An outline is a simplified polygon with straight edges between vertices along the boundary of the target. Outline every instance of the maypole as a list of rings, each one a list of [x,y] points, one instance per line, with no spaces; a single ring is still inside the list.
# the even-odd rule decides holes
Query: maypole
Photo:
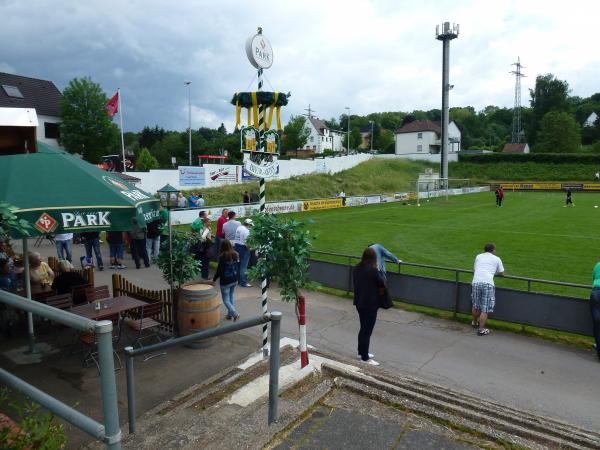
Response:
[[[281,130],[280,108],[287,104],[287,95],[279,92],[263,92],[263,70],[270,68],[273,61],[273,51],[269,42],[262,33],[262,28],[259,27],[257,33],[249,37],[246,42],[246,53],[251,64],[257,69],[258,81],[258,88],[256,92],[240,92],[235,94],[231,102],[236,108],[236,128],[240,128],[240,144],[243,154],[244,170],[251,175],[259,178],[259,197],[260,213],[264,215],[266,204],[266,185],[265,180],[276,176],[278,171],[279,136],[276,130]],[[261,303],[263,314],[268,313],[268,304],[267,281],[266,277],[261,280]],[[262,350],[265,357],[269,355],[268,338],[268,325],[264,324],[262,331]],[[241,108],[247,108],[247,127],[241,127]],[[275,130],[270,130],[274,111],[276,116]]]

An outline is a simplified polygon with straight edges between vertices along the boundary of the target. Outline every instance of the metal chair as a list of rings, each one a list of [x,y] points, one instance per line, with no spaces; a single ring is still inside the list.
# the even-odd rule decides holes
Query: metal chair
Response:
[[[83,367],[89,367],[94,362],[100,372],[100,368],[98,360],[98,352],[96,334],[90,333],[79,336],[79,340],[83,345],[87,347],[87,351],[84,356],[83,361]],[[120,340],[122,328],[121,325],[122,322],[118,313],[102,318],[101,320],[110,320],[113,325],[112,337],[113,343],[113,355],[118,363],[115,367],[115,371],[120,370],[122,367],[121,359],[116,351],[117,346]]]
[[[162,325],[158,320],[163,308],[163,303],[159,301],[148,303],[138,309],[139,312],[132,318],[128,319],[126,323],[129,328],[137,333],[136,343],[139,348],[144,346],[142,342],[150,338],[154,338],[159,342],[163,341],[157,329]],[[143,360],[146,361],[157,356],[166,355],[166,351],[148,356]],[[144,332],[150,330],[152,331],[143,336]]]

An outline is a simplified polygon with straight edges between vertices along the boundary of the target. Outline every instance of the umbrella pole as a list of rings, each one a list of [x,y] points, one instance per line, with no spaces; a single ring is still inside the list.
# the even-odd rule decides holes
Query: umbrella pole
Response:
[[[170,286],[171,300],[173,311],[173,331],[175,336],[179,336],[178,324],[178,320],[177,309],[178,305],[176,305],[173,286],[173,270],[172,247],[172,231],[171,216],[171,212],[169,209],[168,214],[169,244],[169,252],[170,274]]]
[[[22,242],[24,262],[24,277],[27,299],[32,302],[31,291],[30,268],[29,265],[28,241],[27,237],[24,237]],[[33,316],[31,312],[27,312],[28,335],[29,353],[36,353],[35,344],[35,336],[34,331]]]

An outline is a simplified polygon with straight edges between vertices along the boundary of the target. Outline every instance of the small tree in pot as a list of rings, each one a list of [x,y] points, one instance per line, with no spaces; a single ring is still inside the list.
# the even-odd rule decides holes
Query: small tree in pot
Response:
[[[179,231],[173,229],[171,239],[172,255],[169,254],[169,245],[167,240],[162,244],[157,262],[157,264],[163,273],[163,277],[172,287],[172,292],[174,328],[177,329],[177,292],[183,284],[197,277],[201,269],[201,262],[195,259],[190,249],[198,242],[199,237],[189,232]],[[171,261],[172,263],[172,274],[171,271]]]
[[[308,363],[308,355],[306,350],[305,305],[305,299],[300,290],[309,284],[308,272],[309,266],[307,260],[310,254],[311,238],[309,231],[305,228],[308,222],[301,222],[293,220],[280,220],[273,214],[262,214],[254,219],[255,224],[250,234],[248,242],[251,247],[256,248],[259,258],[255,267],[250,270],[250,276],[257,278],[263,278],[276,279],[279,287],[282,301],[295,303],[299,327],[301,358],[301,366],[305,367]]]

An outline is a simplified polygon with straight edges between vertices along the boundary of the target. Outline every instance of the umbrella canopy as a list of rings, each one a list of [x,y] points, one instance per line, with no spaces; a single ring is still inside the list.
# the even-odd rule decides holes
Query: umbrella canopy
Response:
[[[32,234],[113,230],[127,230],[131,228],[132,218],[136,217],[140,226],[159,218],[159,200],[147,193],[111,174],[65,151],[38,142],[38,153],[0,156],[0,198],[18,208],[16,215],[30,223],[33,227]]]

